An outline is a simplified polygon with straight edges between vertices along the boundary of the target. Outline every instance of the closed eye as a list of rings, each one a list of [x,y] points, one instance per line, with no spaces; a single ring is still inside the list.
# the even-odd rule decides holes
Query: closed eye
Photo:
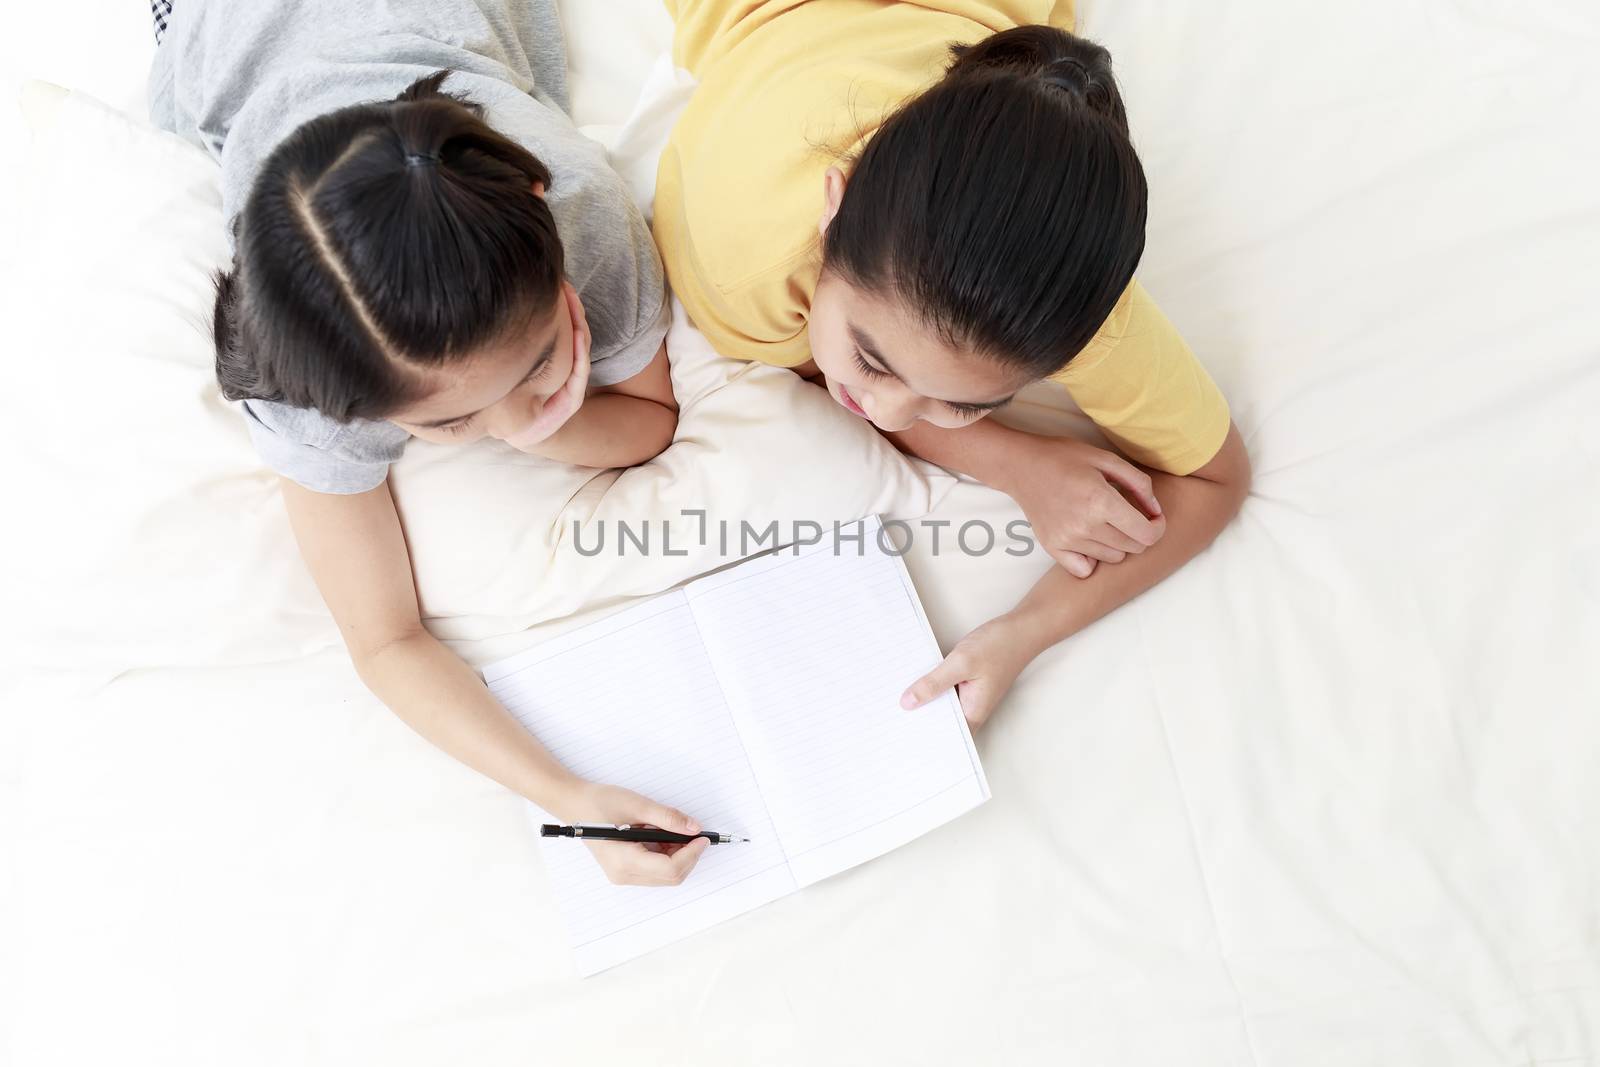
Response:
[[[983,404],[968,404],[945,401],[939,401],[949,410],[961,418],[974,418],[983,415],[1009,403],[1010,398],[998,402]],[[856,367],[865,376],[876,379],[895,377],[889,371],[875,366],[868,362],[858,346],[852,353]]]
[[[942,402],[948,410],[960,417],[973,418],[995,410],[1004,404],[996,404],[976,405],[947,402]]]
[[[535,380],[547,374],[555,362],[552,353],[541,359],[530,371],[520,384]]]
[[[854,361],[858,370],[865,375],[872,378],[885,378],[891,376],[888,372],[874,366],[867,362],[858,348],[853,351]]]
[[[435,426],[431,428],[453,436],[462,434],[471,424],[476,417],[476,413],[453,422]],[[525,384],[547,374],[554,361],[553,356],[547,355],[541,358],[518,385]]]

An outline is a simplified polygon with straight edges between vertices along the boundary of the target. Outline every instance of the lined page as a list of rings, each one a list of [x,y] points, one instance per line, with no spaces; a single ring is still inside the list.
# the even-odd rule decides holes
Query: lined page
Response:
[[[485,682],[500,702],[568,768],[583,778],[623,786],[690,814],[707,830],[751,837],[751,842],[710,846],[684,884],[676,887],[622,887],[609,883],[587,846],[569,839],[540,839],[553,890],[570,934],[579,973],[589,974],[671,942],[793,891],[796,886],[682,591],[643,603],[484,669]],[[534,823],[561,821],[529,804]]]
[[[981,803],[990,795],[968,730],[953,692],[913,712],[898,706],[903,690],[942,659],[902,562],[879,547],[877,519],[865,523],[860,555],[847,541],[837,551],[830,538],[797,554],[789,549],[692,582],[685,590],[797,881],[803,886],[901,845]]]

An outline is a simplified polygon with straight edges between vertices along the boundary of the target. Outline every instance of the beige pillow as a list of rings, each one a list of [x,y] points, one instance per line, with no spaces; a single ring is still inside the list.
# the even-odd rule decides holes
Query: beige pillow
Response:
[[[668,345],[681,412],[675,443],[651,463],[629,470],[597,473],[536,459],[495,443],[463,449],[412,442],[390,478],[408,533],[423,608],[440,636],[473,638],[502,633],[575,611],[602,599],[655,593],[760,547],[761,539],[802,537],[872,512],[920,516],[953,481],[947,474],[909,462],[864,421],[844,411],[821,390],[785,370],[719,358],[676,304]]]

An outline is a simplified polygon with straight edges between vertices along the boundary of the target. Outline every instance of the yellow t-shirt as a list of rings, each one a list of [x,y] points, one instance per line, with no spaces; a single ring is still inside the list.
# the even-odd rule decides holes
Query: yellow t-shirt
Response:
[[[822,208],[825,169],[855,155],[891,110],[937,80],[948,65],[950,44],[969,43],[1016,25],[1041,22],[1072,29],[1071,0],[935,0],[893,3],[865,0],[666,0],[675,20],[674,61],[698,77],[700,85],[675,127],[659,163],[653,225],[672,288],[697,326],[724,356],[795,367],[810,359],[805,323],[820,268],[818,224]],[[1229,409],[1220,392],[1171,323],[1135,280],[1095,337],[1054,379],[1129,457],[1160,470],[1187,475],[1219,450],[1229,427]]]

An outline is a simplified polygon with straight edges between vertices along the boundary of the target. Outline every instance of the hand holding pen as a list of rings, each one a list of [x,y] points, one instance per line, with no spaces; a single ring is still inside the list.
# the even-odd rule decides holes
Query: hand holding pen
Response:
[[[737,841],[748,842],[750,838],[737,838],[731,835],[707,831],[695,833],[678,833],[651,826],[611,825],[571,825],[541,824],[541,837],[564,837],[592,841],[603,841],[686,845],[699,837],[711,844],[731,843]]]
[[[552,811],[571,825],[609,827],[628,826],[633,834],[647,829],[666,834],[669,840],[607,839],[586,835],[582,838],[611,883],[622,885],[669,886],[682,884],[710,842],[697,822],[686,814],[619,786],[583,781],[565,803]]]

